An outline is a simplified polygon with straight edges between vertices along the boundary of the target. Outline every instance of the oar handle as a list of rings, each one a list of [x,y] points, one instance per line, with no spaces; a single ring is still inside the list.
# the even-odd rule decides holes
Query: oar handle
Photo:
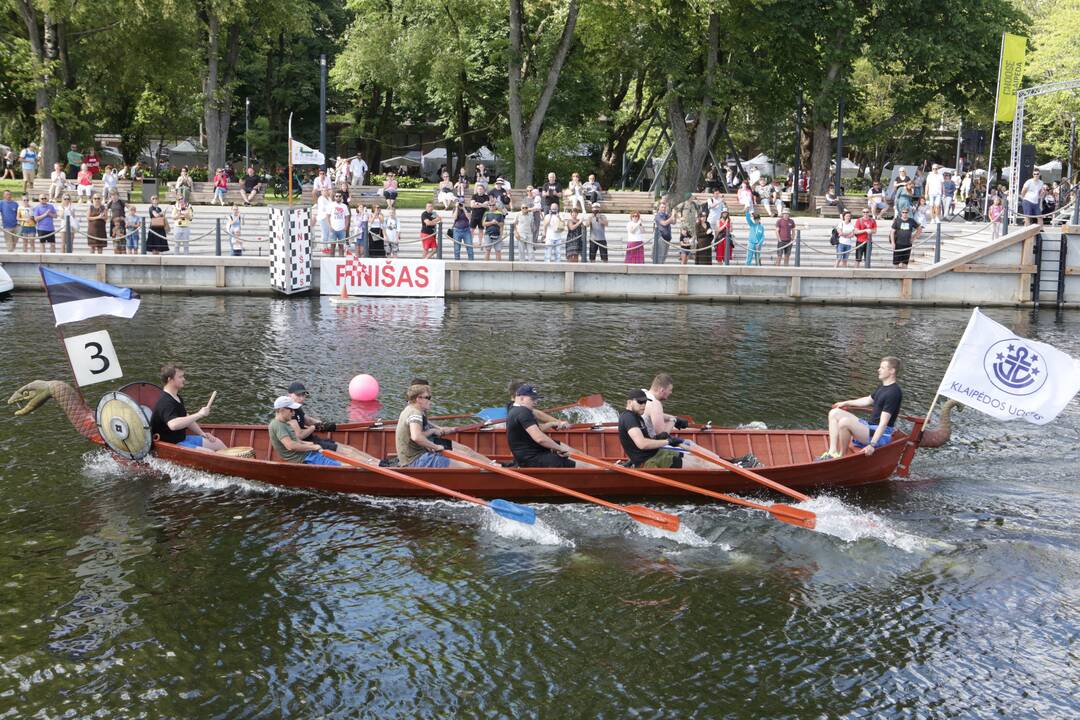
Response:
[[[810,498],[804,494],[733,463],[722,458],[714,457],[695,445],[686,445],[687,451],[696,456],[714,463],[730,471],[802,502],[808,501]]]

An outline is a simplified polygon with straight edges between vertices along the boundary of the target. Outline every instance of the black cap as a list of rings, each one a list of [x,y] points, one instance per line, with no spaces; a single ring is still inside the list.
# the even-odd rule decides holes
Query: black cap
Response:
[[[539,398],[543,397],[536,386],[532,384],[527,383],[520,386],[515,392],[515,396],[529,396],[535,398]]]
[[[299,382],[293,382],[288,386],[287,391],[291,394],[309,394],[305,387],[303,383]]]
[[[648,402],[649,399],[646,393],[643,389],[633,389],[628,394],[626,399],[639,402]]]

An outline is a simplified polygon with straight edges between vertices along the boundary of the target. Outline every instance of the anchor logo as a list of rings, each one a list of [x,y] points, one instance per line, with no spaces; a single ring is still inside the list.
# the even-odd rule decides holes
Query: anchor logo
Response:
[[[988,378],[996,388],[1011,395],[1022,396],[1030,395],[1040,390],[1047,380],[1047,371],[1045,363],[1041,356],[1029,347],[1019,337],[1000,341],[991,345],[984,357],[984,369]]]

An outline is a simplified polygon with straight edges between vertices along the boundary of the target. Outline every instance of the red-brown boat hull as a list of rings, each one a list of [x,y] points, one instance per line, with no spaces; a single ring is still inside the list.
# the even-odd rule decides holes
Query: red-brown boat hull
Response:
[[[839,460],[817,463],[812,460],[827,448],[826,431],[716,429],[707,431],[686,431],[679,433],[728,458],[752,452],[764,465],[754,471],[790,487],[804,489],[853,486],[886,480],[894,473],[909,442],[909,436],[897,429],[893,441],[869,456],[851,451]],[[232,425],[202,425],[230,446],[250,446],[256,449],[256,459],[245,459],[196,451],[155,441],[152,452],[164,460],[211,472],[280,486],[381,496],[434,497],[432,493],[362,469],[295,464],[279,461],[270,449],[266,426]],[[525,469],[526,474],[600,497],[653,496],[701,497],[621,473],[596,469]],[[481,498],[566,499],[509,477],[473,469],[408,469],[407,474]],[[758,484],[718,467],[714,470],[658,470],[654,473],[718,492],[743,492],[762,489]],[[549,434],[592,456],[614,461],[624,457],[615,430],[574,430]],[[377,456],[393,454],[394,434],[392,426],[382,429],[336,432],[333,439]],[[496,459],[509,459],[505,432],[473,431],[458,434],[454,439]]]

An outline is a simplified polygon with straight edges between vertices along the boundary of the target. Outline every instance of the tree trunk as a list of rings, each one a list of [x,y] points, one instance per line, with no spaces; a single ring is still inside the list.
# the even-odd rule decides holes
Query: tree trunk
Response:
[[[667,109],[669,125],[674,141],[673,145],[677,162],[676,181],[673,190],[677,202],[681,202],[696,190],[710,148],[720,125],[718,121],[708,121],[713,108],[713,87],[715,83],[719,44],[719,13],[711,12],[709,17],[704,80],[705,90],[697,110],[697,119],[692,132],[686,121],[686,115],[682,101],[675,89],[673,79],[669,76]]]
[[[830,160],[833,150],[831,128],[835,115],[836,105],[832,92],[840,73],[841,67],[839,63],[832,63],[828,67],[820,89],[813,103],[812,119],[813,133],[810,165],[811,195],[824,195],[828,186],[830,174],[829,170]]]
[[[459,79],[459,90],[457,98],[458,118],[458,151],[456,164],[451,164],[448,150],[447,164],[451,179],[456,182],[457,174],[460,167],[465,167],[467,154],[467,141],[470,119],[467,103],[464,96],[464,90],[467,80],[464,71],[461,71]]]
[[[232,81],[239,53],[240,26],[234,23],[227,27],[224,40],[225,46],[224,64],[219,57],[222,42],[220,20],[209,7],[206,14],[207,32],[207,68],[204,83],[204,119],[208,157],[208,172],[227,164],[227,141],[231,116],[232,94]]]
[[[523,122],[523,112],[521,91],[523,54],[522,40],[523,30],[523,15],[522,0],[510,0],[509,16],[510,22],[509,94],[510,127],[515,159],[515,186],[522,187],[532,183],[536,148],[546,114],[557,85],[558,79],[571,47],[579,9],[579,0],[569,0],[565,25],[537,104],[526,126]]]
[[[51,78],[45,44],[39,31],[36,10],[29,0],[17,0],[17,8],[27,29],[27,35],[38,79],[35,95],[35,113],[40,123],[40,155],[39,168],[43,170],[51,167],[58,157],[58,133],[56,123],[51,113],[53,96],[49,89]],[[45,13],[44,20],[46,37],[45,42],[55,48],[55,44],[50,37],[51,18]]]

